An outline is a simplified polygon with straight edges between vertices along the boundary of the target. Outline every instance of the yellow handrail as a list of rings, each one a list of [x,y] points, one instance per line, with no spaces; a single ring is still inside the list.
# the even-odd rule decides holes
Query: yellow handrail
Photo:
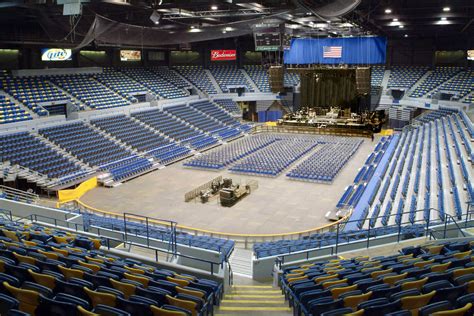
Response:
[[[176,227],[179,229],[197,232],[208,235],[219,235],[231,237],[255,238],[268,237],[281,237],[294,236],[306,234],[313,232],[320,231],[339,224],[343,222],[348,219],[352,215],[352,211],[340,219],[334,222],[318,227],[301,231],[292,232],[284,233],[260,234],[249,234],[229,233],[207,230],[178,224]],[[118,217],[123,217],[123,214],[108,211],[104,211],[90,206],[79,200],[73,200],[78,204],[91,211],[95,213],[99,213],[103,215]],[[168,226],[170,223],[157,220],[149,219],[149,223],[164,225]],[[140,220],[144,219],[137,216],[129,215],[125,215],[129,218]]]

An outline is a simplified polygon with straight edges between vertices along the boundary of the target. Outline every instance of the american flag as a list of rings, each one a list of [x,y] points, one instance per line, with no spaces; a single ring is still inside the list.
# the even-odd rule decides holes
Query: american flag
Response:
[[[323,49],[323,58],[341,58],[342,56],[342,46],[324,46]]]

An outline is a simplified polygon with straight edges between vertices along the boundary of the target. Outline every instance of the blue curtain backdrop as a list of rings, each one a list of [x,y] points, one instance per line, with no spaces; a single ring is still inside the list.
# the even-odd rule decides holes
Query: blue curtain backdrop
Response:
[[[284,56],[284,63],[287,64],[383,64],[386,60],[386,49],[387,41],[385,37],[347,37],[343,38],[332,38],[310,39],[293,39],[289,50],[285,51]],[[342,46],[342,58],[323,58],[323,47]]]

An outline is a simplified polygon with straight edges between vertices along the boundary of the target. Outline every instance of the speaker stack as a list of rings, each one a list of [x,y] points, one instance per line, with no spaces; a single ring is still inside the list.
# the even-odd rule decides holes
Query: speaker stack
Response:
[[[269,84],[272,92],[275,93],[279,93],[284,91],[284,70],[282,66],[271,66],[268,71],[269,77]]]

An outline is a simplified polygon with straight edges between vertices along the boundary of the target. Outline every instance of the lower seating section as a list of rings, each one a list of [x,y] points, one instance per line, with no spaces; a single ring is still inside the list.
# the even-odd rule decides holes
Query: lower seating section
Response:
[[[48,145],[42,142],[37,138],[27,132],[22,132],[0,136],[0,155],[3,162],[9,161],[12,164],[16,164],[47,176],[49,179],[58,179],[64,183],[79,179],[85,176],[86,172],[79,166],[75,164],[65,157],[61,155]]]
[[[363,140],[349,139],[346,140],[342,139],[335,139],[333,143],[322,143],[318,144],[317,151],[290,171],[287,175],[290,178],[296,180],[318,182],[331,183],[339,172],[356,152]]]
[[[116,107],[130,105],[130,102],[115,93],[94,79],[86,75],[62,75],[58,76],[53,76],[50,80],[55,84],[65,90],[74,97],[78,99],[91,109],[99,109]]]
[[[100,249],[101,240],[35,225],[0,220],[0,314],[5,315],[107,315],[133,316],[138,315],[146,316],[161,315],[194,316],[212,314],[214,305],[218,304],[223,295],[223,285],[215,281],[148,265],[138,260],[109,254]]]
[[[138,99],[134,95],[140,94],[141,95],[145,94],[149,91],[146,87],[133,80],[129,77],[119,72],[111,70],[107,71],[102,72],[104,73],[94,75],[94,78],[118,94],[132,103],[138,102]]]
[[[391,70],[390,76],[387,87],[390,88],[396,88],[409,89],[425,74],[428,69],[427,67],[398,66],[394,66]]]
[[[145,123],[160,132],[184,144],[188,144],[195,149],[201,149],[217,143],[217,139],[207,135],[192,127],[174,118],[169,114],[163,111],[156,109],[132,113],[131,116]]]
[[[120,116],[107,117],[91,120],[91,123],[108,133],[119,139],[123,142],[139,151],[153,156],[158,159],[163,163],[167,163],[173,160],[181,157],[189,153],[189,149],[178,145],[155,132],[146,128],[141,124],[124,115],[118,115]]]
[[[267,176],[274,177],[278,175],[290,165],[294,162],[313,149],[318,143],[313,137],[309,138],[302,137],[286,136],[277,136],[277,141],[247,157],[244,158],[233,165],[229,170],[236,173],[241,173],[262,176]]]
[[[237,114],[241,114],[241,111],[236,102],[231,99],[214,99],[213,101],[222,107],[226,110],[231,113]]]
[[[226,112],[224,111],[214,104],[206,100],[207,101],[203,101],[192,103],[190,103],[190,106],[200,111],[226,125],[230,126],[234,126],[236,127],[240,126],[240,123]]]
[[[474,104],[474,93],[471,92],[471,94],[465,97],[463,101],[461,102],[468,104]]]
[[[422,316],[435,315],[472,315],[474,311],[474,258],[472,254],[474,242],[452,242],[405,248],[399,254],[371,258],[361,257],[329,260],[284,268],[280,280],[280,285],[296,315],[362,315],[367,316],[392,315],[417,315]]]
[[[207,132],[217,137],[224,139],[229,139],[239,135],[240,131],[234,128],[224,125],[221,121],[208,116],[194,109],[200,106],[201,102],[197,103],[199,104],[192,107],[190,107],[183,105],[170,106],[163,109],[165,111],[181,119],[205,132]],[[202,104],[207,103],[203,102]]]
[[[0,124],[24,121],[32,119],[31,115],[26,111],[12,101],[10,98],[0,94]]]
[[[82,123],[74,123],[41,129],[40,128],[39,133],[78,158],[92,166],[98,166],[103,170],[108,170],[113,176],[115,180],[121,180],[144,171],[151,168],[151,163],[146,159],[138,156],[109,139],[98,133],[93,129]]]
[[[275,137],[271,135],[259,134],[261,135],[253,135],[237,141],[230,143],[226,146],[220,147],[213,151],[207,152],[202,155],[194,157],[185,163],[184,166],[197,168],[212,169],[220,170],[241,159],[277,141]]]
[[[204,70],[201,66],[176,66],[174,69],[176,70],[190,82],[194,85],[200,90],[208,94],[216,94],[217,91],[210,79]]]
[[[238,66],[233,66],[229,65],[225,66],[211,66],[209,70],[215,78],[221,89],[225,93],[230,92],[230,88],[244,87],[247,92],[254,92],[251,84],[247,80],[241,71],[236,67]]]
[[[462,69],[457,67],[436,67],[426,78],[409,96],[417,98],[422,97],[429,93],[430,91],[439,86],[456,75]]]
[[[234,241],[230,240],[213,237],[203,236],[196,236],[183,232],[177,232],[176,240],[177,244],[220,252],[222,260],[231,253],[234,247]],[[141,236],[148,236],[155,239],[168,242],[171,237],[171,231],[163,227],[152,226],[148,226],[148,231],[146,224],[127,221],[126,227],[127,232]],[[83,214],[84,224],[87,228],[92,225],[103,228],[121,231],[125,230],[124,220],[90,214]]]
[[[154,72],[141,68],[123,68],[120,70],[129,76],[149,89],[162,98],[171,99],[184,97],[189,96],[183,89],[179,88],[173,84],[163,78]]]
[[[260,65],[246,65],[245,64],[244,69],[257,86],[260,91],[265,93],[267,92],[271,92],[267,70],[266,68]]]
[[[47,111],[41,106],[47,103],[64,104],[72,101],[72,99],[45,79],[41,77],[5,77],[0,84],[0,89],[4,89],[8,93],[28,107],[30,109],[39,115],[47,115]]]

